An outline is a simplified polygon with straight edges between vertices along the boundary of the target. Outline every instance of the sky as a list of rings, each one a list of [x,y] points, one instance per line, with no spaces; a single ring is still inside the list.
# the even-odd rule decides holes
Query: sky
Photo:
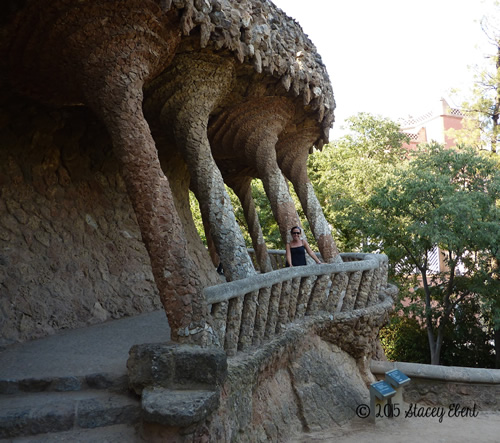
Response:
[[[459,106],[461,98],[450,93],[452,89],[460,89],[464,98],[473,81],[473,66],[485,64],[485,54],[490,53],[494,50],[481,29],[480,20],[489,10],[491,15],[493,0],[273,0],[273,3],[298,22],[315,45],[325,64],[330,77],[337,106],[335,113],[336,121],[330,133],[331,140],[341,135],[344,119],[360,112],[367,112],[396,120],[410,116],[419,116],[437,107],[442,97],[452,106]]]

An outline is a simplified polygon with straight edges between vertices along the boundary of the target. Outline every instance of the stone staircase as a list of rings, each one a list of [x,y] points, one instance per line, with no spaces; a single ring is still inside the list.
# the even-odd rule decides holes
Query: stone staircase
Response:
[[[0,441],[133,441],[135,437],[134,425],[139,422],[141,415],[140,399],[129,392],[126,378],[121,374],[108,374],[103,373],[79,376],[32,378],[0,379]],[[102,435],[107,435],[106,440],[102,440]]]
[[[168,342],[171,337],[164,311],[157,311],[65,332],[29,342],[13,345],[0,350],[0,442],[130,442],[139,441],[136,430],[141,417],[141,401],[139,396],[130,391],[126,366],[130,348],[136,344],[143,343]]]
[[[135,425],[139,422],[141,415],[140,399],[128,391],[126,377],[106,374],[94,374],[84,377],[53,377],[7,380],[0,380],[0,441],[135,441]],[[106,440],[101,438],[107,434]]]
[[[165,312],[159,311],[69,331],[45,338],[0,349],[0,441],[25,442],[137,442],[157,425],[170,431],[175,428],[192,429],[219,408],[221,389],[227,376],[232,381],[236,399],[240,400],[240,379],[248,379],[246,371],[228,373],[227,356],[233,356],[232,368],[250,350],[264,359],[269,358],[268,345],[283,338],[283,331],[293,332],[296,326],[302,333],[312,327],[324,329],[331,343],[357,351],[372,340],[373,329],[378,330],[392,304],[393,289],[387,285],[387,256],[372,254],[342,254],[343,263],[283,269],[208,288],[204,292],[212,313],[214,325],[225,347],[200,348],[172,343]],[[222,410],[232,412],[232,406],[223,405]]]

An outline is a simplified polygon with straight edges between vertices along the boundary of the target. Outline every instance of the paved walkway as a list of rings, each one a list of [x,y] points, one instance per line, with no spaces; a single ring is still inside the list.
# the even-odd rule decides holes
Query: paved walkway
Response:
[[[0,352],[0,380],[13,380],[50,377],[81,376],[96,373],[104,373],[119,374],[126,373],[126,365],[129,350],[133,344],[164,342],[170,340],[170,330],[164,310],[154,312],[117,320],[113,320],[100,324],[73,330],[69,330],[55,335],[25,343],[13,345]]]

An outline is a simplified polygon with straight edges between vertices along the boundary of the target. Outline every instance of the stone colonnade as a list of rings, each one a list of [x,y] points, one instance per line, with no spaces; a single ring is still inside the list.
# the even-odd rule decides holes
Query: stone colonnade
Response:
[[[320,148],[327,140],[327,134],[333,120],[334,103],[328,76],[314,47],[297,24],[270,3],[257,0],[240,2],[183,0],[176,1],[132,0],[102,2],[61,0],[41,0],[20,3],[2,35],[9,36],[0,48],[12,86],[33,98],[59,106],[78,103],[89,106],[107,127],[151,262],[153,273],[175,340],[208,345],[215,340],[202,291],[206,283],[198,272],[185,235],[185,222],[179,214],[169,179],[160,163],[161,140],[169,140],[162,149],[169,155],[179,154],[190,173],[190,187],[199,202],[206,230],[229,280],[245,278],[255,273],[224,185],[232,186],[241,201],[261,271],[271,270],[250,187],[251,178],[261,178],[284,242],[291,226],[300,223],[286,180],[291,181],[299,197],[324,259],[331,262],[339,255],[306,173],[306,158],[313,146]]]

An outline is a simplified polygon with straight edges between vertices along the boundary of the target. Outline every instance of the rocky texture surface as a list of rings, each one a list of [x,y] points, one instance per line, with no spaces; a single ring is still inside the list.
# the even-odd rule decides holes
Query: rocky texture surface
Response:
[[[354,416],[357,405],[368,402],[368,385],[374,378],[360,370],[369,356],[373,354],[374,343],[366,340],[365,329],[377,329],[386,319],[387,299],[383,302],[366,309],[339,314],[335,319],[329,315],[307,316],[288,325],[279,336],[228,359],[220,348],[214,349],[168,343],[162,311],[116,320],[13,346],[0,353],[0,360],[9,364],[0,365],[0,433],[7,438],[34,438],[38,441],[77,441],[81,439],[99,440],[99,431],[89,432],[91,427],[102,427],[101,438],[112,437],[111,425],[136,423],[141,431],[134,435],[132,429],[120,429],[128,435],[116,441],[163,441],[176,442],[209,441],[225,442],[252,441],[290,441],[293,435],[347,425]],[[356,326],[344,351],[328,338],[334,337],[342,324]],[[125,366],[128,358],[128,378]],[[356,357],[348,355],[355,350]]]
[[[215,265],[196,234],[189,209],[188,188],[194,191],[199,201],[212,258],[221,260],[230,281],[255,273],[223,185],[232,184],[237,187],[255,177],[262,179],[284,241],[290,226],[299,222],[284,176],[296,187],[324,259],[332,262],[338,254],[322,212],[304,175],[307,153],[327,141],[335,104],[328,75],[318,53],[299,25],[270,2],[262,0],[112,0],[108,2],[60,0],[9,0],[3,7],[0,23],[0,122],[1,190],[0,284],[3,294],[0,316],[9,319],[3,331],[4,342],[19,341],[121,315],[130,315],[157,307],[159,297],[171,324],[173,339],[207,345],[216,341],[202,289],[218,281]],[[253,218],[251,233],[264,258],[265,248]],[[68,105],[85,105],[85,109],[69,110]],[[247,200],[246,215],[255,217]]]
[[[143,437],[148,441],[192,442],[206,437],[208,441],[246,442],[287,441],[294,435],[346,424],[354,417],[357,405],[369,403],[368,385],[375,380],[366,365],[375,351],[375,337],[380,326],[387,321],[387,308],[385,302],[370,308],[343,314],[335,318],[325,315],[306,317],[288,326],[281,335],[249,351],[228,359],[227,379],[222,381],[218,407],[204,400],[206,392],[185,391],[185,397],[197,396],[200,404],[214,408],[210,414],[203,418],[197,411],[182,406],[182,391],[169,392],[168,388],[163,387],[162,398],[155,394],[152,398],[156,414],[149,414],[143,423]],[[143,363],[130,365],[131,369],[142,367],[141,371],[132,371],[132,375],[146,372],[143,367],[156,367],[155,371],[168,372],[167,380],[173,380],[173,370],[163,371],[165,367],[173,367],[159,362],[152,365],[147,364],[147,360],[137,354],[129,360]],[[343,350],[337,343],[342,341],[339,331],[351,330],[348,343]],[[175,426],[172,418],[174,405],[176,414],[184,415],[178,418],[177,423],[192,419],[190,426]],[[142,393],[143,401],[158,392],[145,387]],[[199,389],[198,376],[193,372],[193,389]],[[216,367],[212,364],[205,372],[211,375]],[[198,368],[204,368],[202,356]],[[165,417],[160,416],[159,411],[164,411]]]
[[[112,153],[108,137],[102,125],[85,109],[55,110],[4,95],[1,100],[0,121],[0,327],[1,345],[32,339],[51,334],[60,329],[70,329],[119,317],[157,309],[160,305],[149,262],[117,162]]]
[[[287,332],[287,338],[273,341],[266,349],[255,353],[233,358],[228,361],[228,379],[223,386],[219,408],[209,417],[196,425],[182,429],[158,423],[148,422],[143,423],[143,437],[148,441],[171,441],[180,442],[195,441],[203,435],[209,441],[246,442],[288,441],[291,437],[305,431],[315,431],[346,423],[354,417],[357,405],[369,402],[369,394],[365,383],[358,370],[356,360],[336,346],[322,340],[313,334],[308,334],[305,329],[297,327]]]

